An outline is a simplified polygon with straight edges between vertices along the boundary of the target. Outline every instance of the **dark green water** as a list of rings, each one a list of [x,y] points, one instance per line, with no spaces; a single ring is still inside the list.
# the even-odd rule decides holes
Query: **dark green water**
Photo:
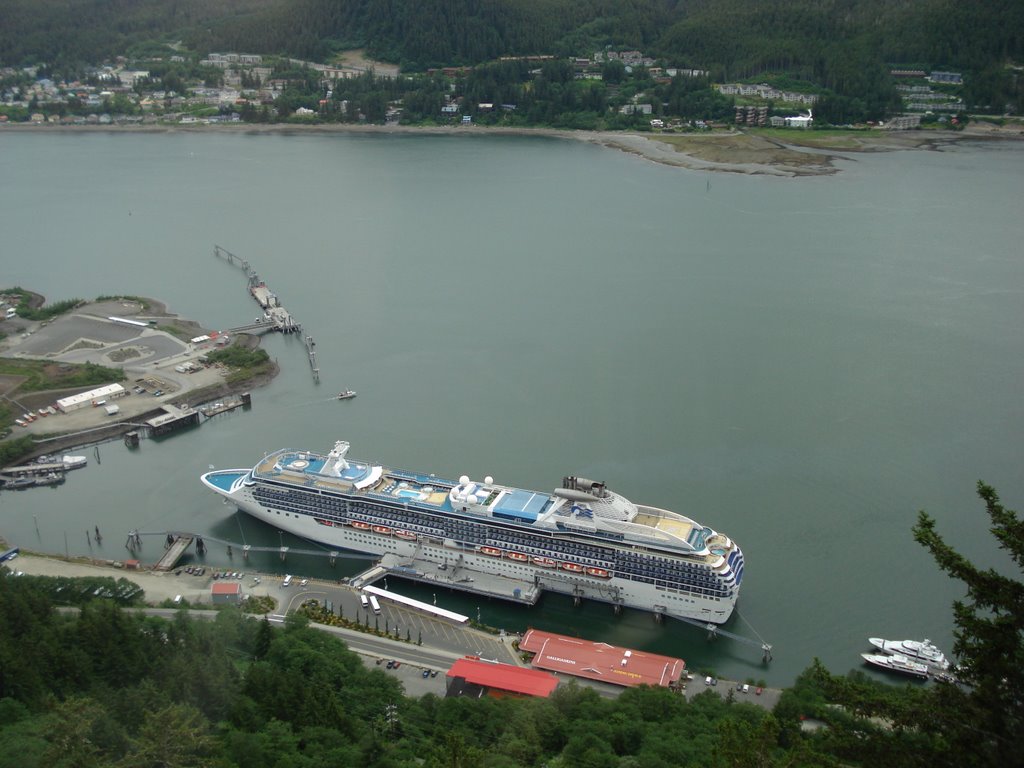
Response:
[[[1024,145],[964,145],[949,151],[857,156],[836,177],[795,180],[714,175],[666,168],[575,142],[533,138],[27,134],[0,134],[0,224],[4,233],[0,283],[36,289],[54,300],[120,292],[154,296],[210,327],[236,326],[256,316],[241,273],[212,257],[214,242],[248,259],[316,339],[323,384],[315,386],[298,339],[270,338],[264,343],[284,369],[275,383],[254,393],[254,408],[132,452],[113,442],[60,489],[0,494],[0,533],[13,544],[57,552],[88,553],[84,530],[98,524],[106,536],[98,555],[122,558],[127,530],[183,529],[272,547],[279,534],[231,512],[197,482],[207,467],[247,466],[282,445],[325,450],[338,438],[352,442],[352,456],[450,476],[484,476],[528,488],[553,489],[570,472],[601,480],[635,500],[675,509],[727,533],[743,546],[748,561],[738,615],[727,628],[774,643],[776,660],[766,669],[753,649],[676,624],[655,625],[649,616],[547,597],[532,611],[445,593],[439,603],[511,629],[535,626],[682,656],[691,667],[786,684],[816,656],[837,672],[858,666],[869,635],[927,638],[951,647],[951,601],[960,594],[910,536],[917,509],[928,509],[956,547],[975,560],[1005,568],[973,489],[978,478],[996,485],[1009,507],[1022,506],[1024,328]],[[363,563],[290,558],[289,572],[339,576],[362,569]],[[144,556],[155,560],[162,546],[156,537],[145,541]],[[330,395],[351,386],[358,399],[339,404]],[[215,547],[206,561],[228,567],[227,553]],[[245,568],[281,568],[268,556]]]

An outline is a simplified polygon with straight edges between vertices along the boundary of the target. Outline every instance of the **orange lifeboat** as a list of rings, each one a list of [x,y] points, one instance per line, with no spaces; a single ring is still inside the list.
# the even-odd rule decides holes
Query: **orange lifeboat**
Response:
[[[321,525],[330,527],[334,526],[334,522],[332,521],[322,519],[318,518],[314,518],[315,522]]]
[[[556,563],[553,559],[544,557],[534,556],[532,559],[532,563],[537,566],[547,568],[552,568],[556,567]]]
[[[578,573],[583,572],[584,568],[580,565],[575,563],[569,562],[560,563],[560,567],[565,570],[574,573]]]
[[[352,520],[351,526],[359,530],[368,530],[372,527],[367,523],[362,521],[356,520]]]
[[[404,530],[395,530],[394,535],[400,539],[413,541],[417,539],[417,535],[412,532]]]
[[[509,552],[506,556],[510,559],[519,562],[525,562],[529,560],[529,556],[525,554],[517,552]]]
[[[392,529],[386,526],[380,525],[373,525],[371,530],[375,533],[385,535],[389,535],[392,533]]]
[[[501,550],[493,547],[484,546],[480,548],[480,552],[483,554],[495,557],[501,557]]]
[[[587,567],[585,572],[589,575],[601,578],[610,578],[610,573],[605,569],[597,567]]]

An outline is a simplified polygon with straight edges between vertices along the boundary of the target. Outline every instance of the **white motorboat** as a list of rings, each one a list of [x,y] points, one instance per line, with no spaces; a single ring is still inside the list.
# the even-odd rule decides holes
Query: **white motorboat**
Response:
[[[87,457],[83,456],[69,455],[63,455],[61,461],[67,471],[68,470],[84,467],[87,463]]]
[[[911,640],[888,640],[880,638],[869,638],[869,643],[883,653],[902,655],[913,661],[927,665],[929,669],[945,672],[949,670],[950,664],[941,650],[940,650],[927,639],[921,641]]]
[[[339,393],[336,397],[336,399],[341,400],[351,399],[356,396],[356,392],[353,390],[347,390]]]
[[[878,654],[862,653],[862,658],[868,663],[890,671],[926,679],[929,675],[929,669],[927,665],[914,661],[900,654]]]

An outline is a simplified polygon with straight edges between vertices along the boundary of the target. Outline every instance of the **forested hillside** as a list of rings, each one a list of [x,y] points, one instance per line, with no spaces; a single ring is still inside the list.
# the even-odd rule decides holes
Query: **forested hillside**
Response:
[[[1007,103],[1020,104],[1023,78],[1006,64],[1024,60],[1024,3],[1014,0],[965,3],[954,0],[667,0],[174,0],[0,0],[0,65],[98,63],[112,56],[154,49],[155,42],[183,41],[185,50],[202,55],[212,51],[242,51],[326,61],[337,51],[363,46],[376,58],[399,63],[408,72],[439,66],[472,65],[509,55],[589,55],[605,46],[639,50],[668,64],[709,70],[713,79],[725,80],[784,74],[829,90],[841,101],[831,106],[836,113],[881,114],[896,101],[887,73],[894,63],[925,69],[957,69],[966,73],[967,102],[1000,112]]]

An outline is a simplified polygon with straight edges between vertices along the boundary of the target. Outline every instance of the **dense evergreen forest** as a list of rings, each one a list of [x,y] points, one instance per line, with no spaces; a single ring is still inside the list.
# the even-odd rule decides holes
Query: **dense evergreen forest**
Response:
[[[998,545],[1017,566],[1013,576],[975,567],[942,540],[931,517],[922,512],[913,533],[944,572],[964,585],[967,597],[953,606],[958,638],[954,650],[963,684],[880,685],[857,671],[839,678],[813,662],[771,711],[706,690],[689,699],[665,689],[633,688],[610,700],[576,684],[560,687],[550,699],[405,698],[396,679],[377,667],[368,667],[340,641],[291,614],[282,630],[231,609],[218,613],[215,622],[195,621],[182,612],[169,621],[130,610],[141,598],[124,579],[99,585],[12,574],[0,566],[0,767],[66,766],[275,768],[339,766],[618,768],[688,766],[761,766],[982,767],[1019,765],[1024,743],[1024,581],[1024,524],[987,485],[977,489]],[[57,612],[57,603],[82,606],[79,613]]]
[[[708,70],[719,81],[784,74],[828,90],[833,100],[821,108],[837,113],[881,115],[896,102],[888,69],[894,64],[926,69],[953,69],[965,72],[965,100],[974,109],[998,112],[1023,107],[1024,78],[1010,64],[1024,60],[1024,3],[1014,0],[965,3],[952,0],[648,0],[174,0],[0,0],[0,65],[44,62],[58,66],[99,62],[119,54],[153,50],[156,42],[178,40],[194,52],[226,51],[283,54],[324,62],[338,51],[361,46],[378,58],[399,63],[409,72],[440,66],[474,65],[508,55],[549,54],[557,56],[588,55],[607,46],[638,49],[670,65]]]

